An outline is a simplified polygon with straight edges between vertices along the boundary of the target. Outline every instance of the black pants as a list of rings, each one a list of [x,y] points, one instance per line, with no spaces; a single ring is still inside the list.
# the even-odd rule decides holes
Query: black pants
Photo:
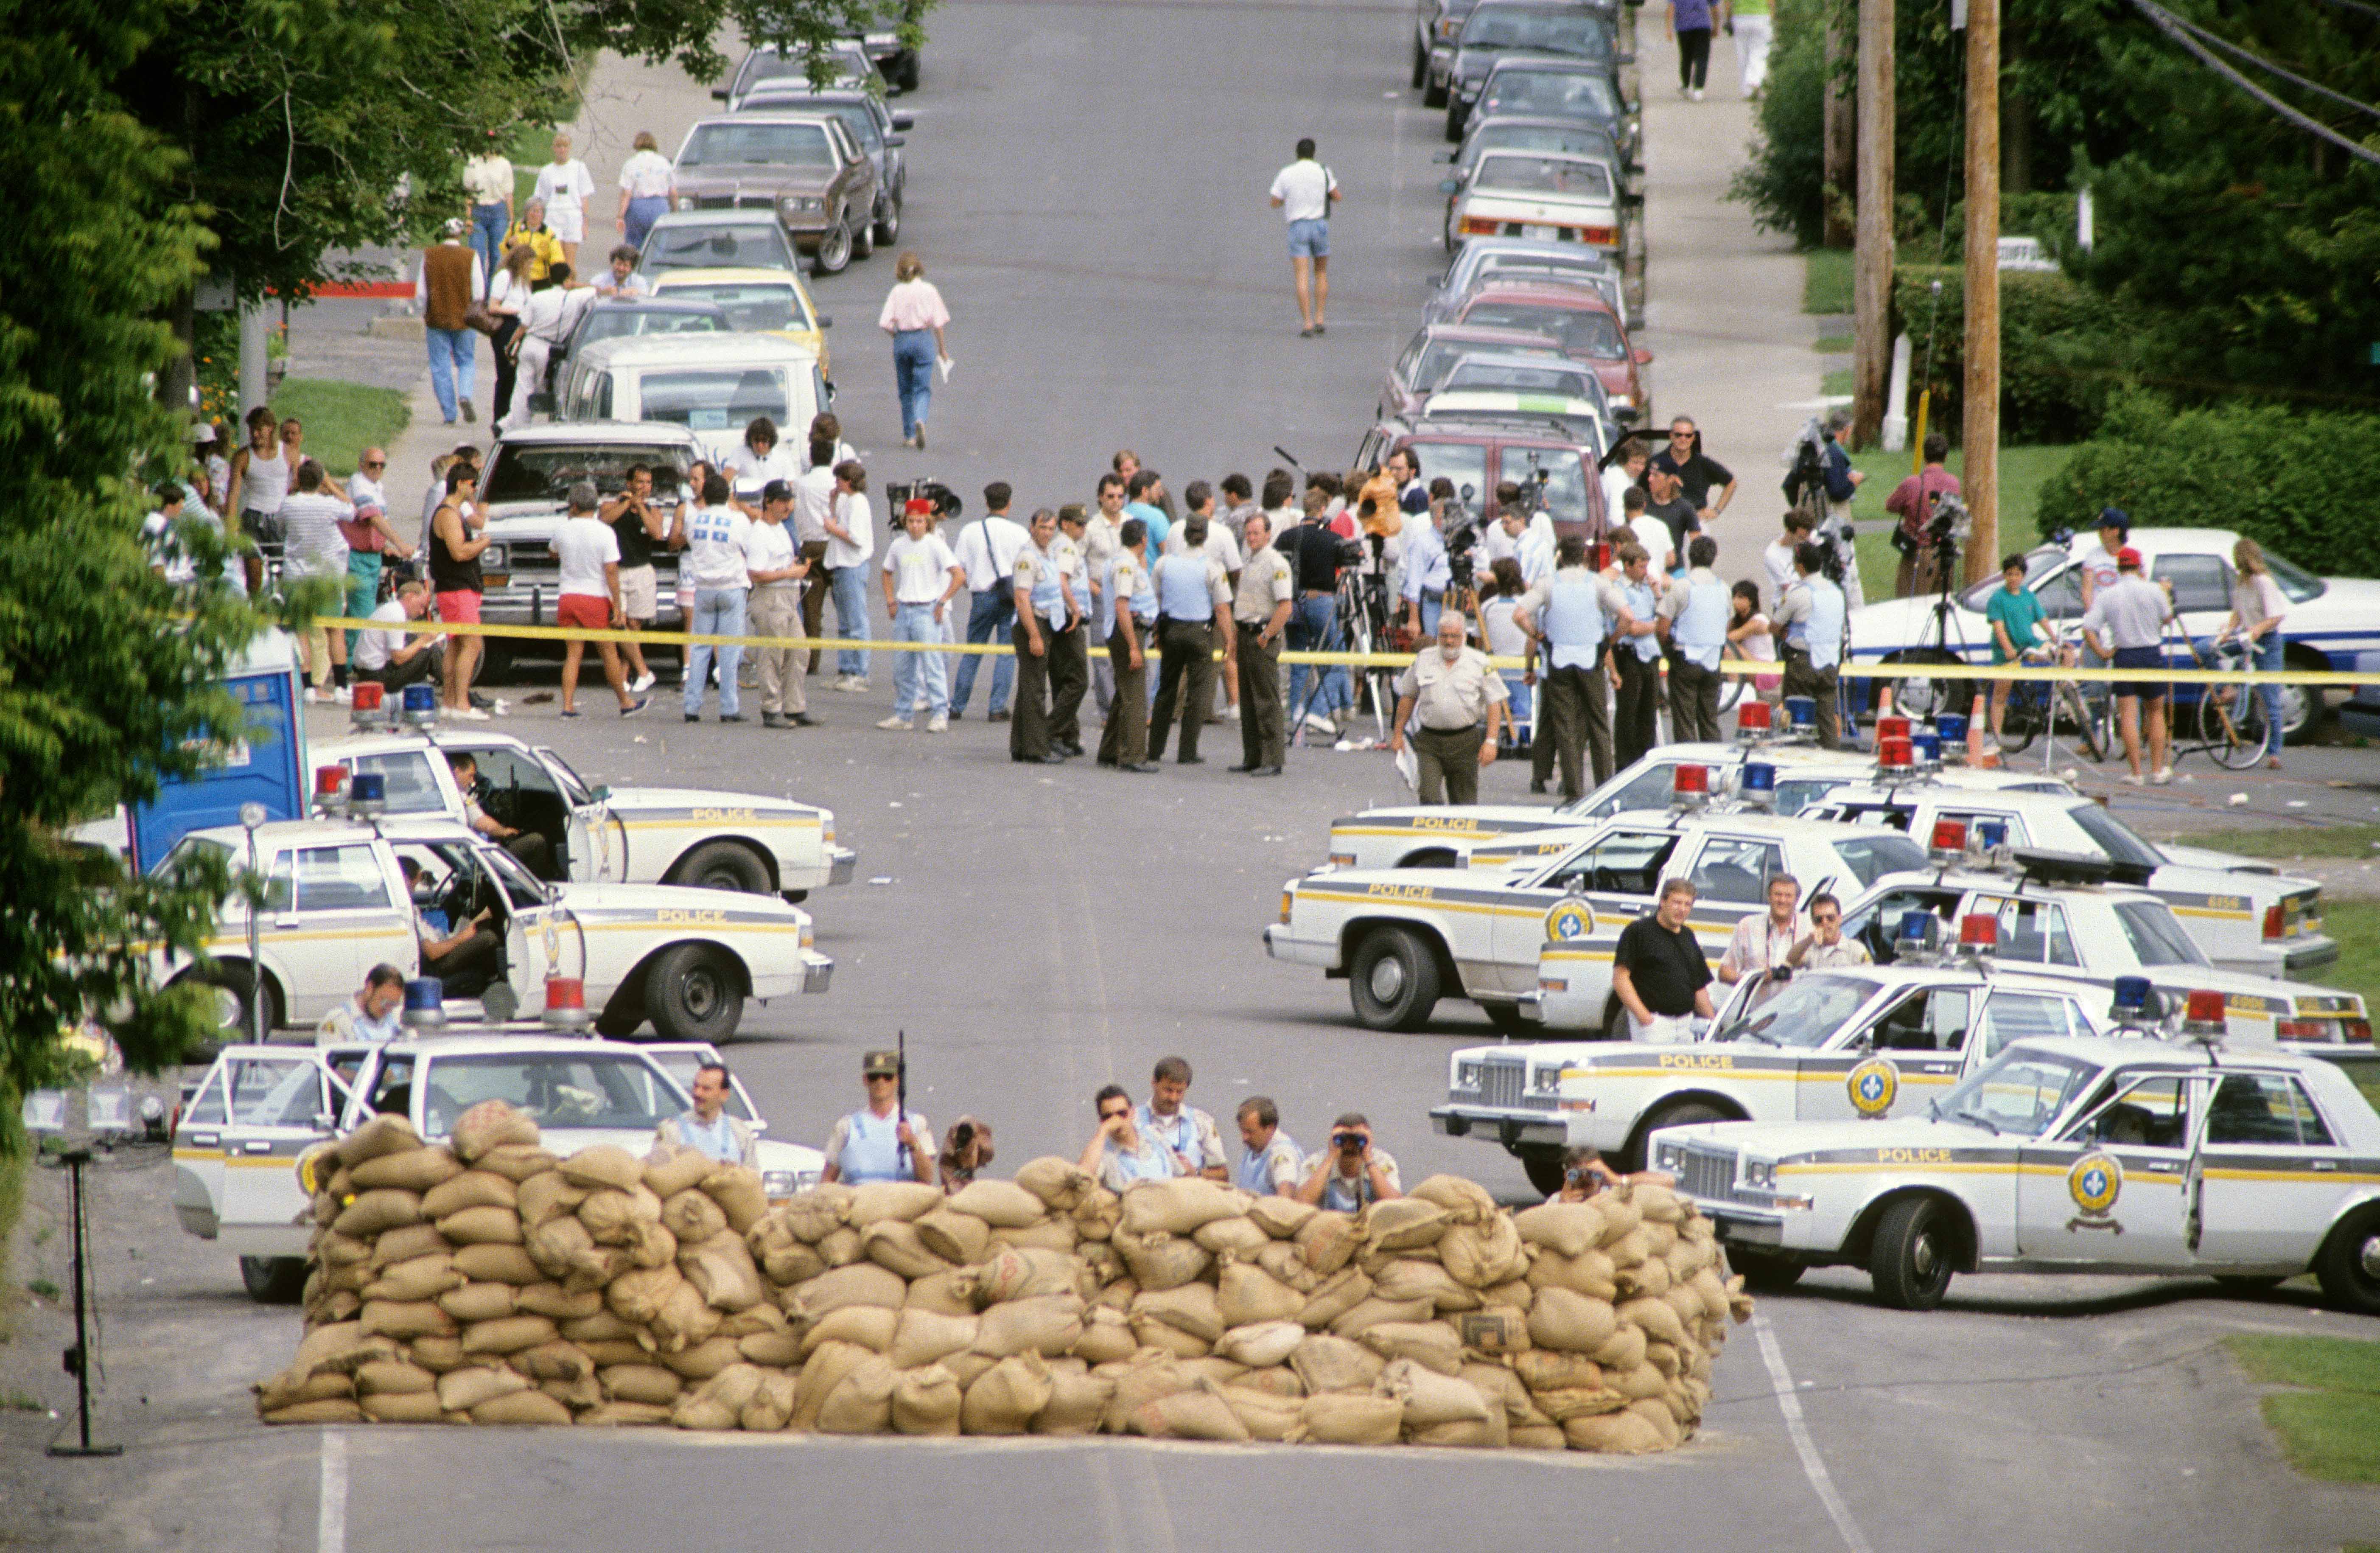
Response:
[[[352,677],[358,683],[375,683],[391,689],[400,689],[408,685],[419,683],[439,684],[443,681],[444,653],[443,641],[415,654],[409,661],[401,664],[393,661],[384,668],[377,670],[354,670]]]
[[[1161,758],[1176,717],[1181,724],[1179,757],[1186,764],[1197,757],[1198,734],[1211,707],[1213,693],[1213,632],[1211,623],[1162,619],[1158,625],[1160,652],[1160,684],[1152,713],[1148,738],[1151,758]]]
[[[493,928],[481,923],[468,940],[438,957],[423,956],[422,974],[438,978],[445,996],[460,999],[478,997],[496,977],[501,966],[501,939]]]
[[[1108,651],[1115,688],[1099,750],[1099,760],[1106,765],[1131,766],[1144,763],[1148,758],[1148,703],[1146,643],[1140,666],[1133,666],[1129,642],[1120,627],[1108,637]],[[1135,623],[1135,635],[1145,637],[1147,633]]]
[[[1821,746],[1829,749],[1842,748],[1838,707],[1838,666],[1830,665],[1822,670],[1815,667],[1806,649],[1789,648],[1785,649],[1782,691],[1784,697],[1809,696],[1816,702],[1816,724]]]
[[[1549,668],[1541,672],[1537,687],[1544,716],[1533,756],[1533,778],[1538,770],[1548,774],[1558,759],[1561,770],[1561,795],[1567,799],[1582,795],[1585,770],[1590,762],[1595,787],[1609,780],[1612,770],[1610,713],[1607,695],[1607,676],[1599,655],[1591,666]]]
[[[1709,28],[1680,29],[1675,32],[1679,54],[1682,88],[1698,90],[1705,87],[1712,32]]]
[[[1646,754],[1658,738],[1658,663],[1640,658],[1633,650],[1621,650],[1613,654],[1620,672],[1613,740],[1615,768],[1624,770]]]
[[[809,568],[801,584],[800,613],[803,636],[814,639],[822,638],[824,609],[832,584],[823,561],[828,542],[821,540],[802,543],[799,556],[809,563]],[[807,649],[807,675],[817,675],[826,656],[825,648]]]
[[[1088,628],[1079,624],[1069,631],[1044,631],[1050,652],[1046,668],[1050,688],[1048,739],[1051,746],[1081,753],[1079,709],[1089,688]]]
[[[1707,670],[1682,657],[1673,657],[1670,661],[1669,704],[1672,721],[1672,737],[1677,742],[1718,741],[1720,677],[1717,671]]]
[[[491,423],[500,422],[509,410],[516,387],[516,363],[511,349],[521,327],[518,317],[507,315],[502,318],[496,332],[492,337],[495,366],[495,387]]]
[[[1070,711],[1078,706],[1086,686],[1080,630],[1062,632],[1051,629],[1044,620],[1039,626],[1045,653],[1034,657],[1022,621],[1013,631],[1015,661],[1010,741],[1012,758],[1020,761],[1040,761],[1051,752],[1054,737],[1052,702],[1064,704]]]
[[[1475,724],[1456,730],[1416,729],[1411,736],[1416,759],[1418,800],[1423,805],[1470,806],[1477,800],[1480,751],[1485,741],[1484,724]]]
[[[516,835],[503,840],[499,844],[538,878],[555,880],[553,846],[547,837],[538,831],[524,830]]]
[[[1280,640],[1277,637],[1269,646],[1260,645],[1261,626],[1237,625],[1237,663],[1244,762],[1257,769],[1284,765],[1285,741],[1282,695],[1279,666]]]

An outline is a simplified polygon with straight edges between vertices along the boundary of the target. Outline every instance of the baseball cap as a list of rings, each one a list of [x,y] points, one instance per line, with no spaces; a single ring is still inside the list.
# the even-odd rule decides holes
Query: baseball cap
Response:
[[[793,492],[790,483],[783,479],[772,479],[766,484],[761,492],[761,498],[764,503],[793,500]]]
[[[866,1052],[863,1061],[863,1077],[899,1076],[902,1066],[899,1052],[892,1049],[877,1049]]]
[[[2143,558],[2140,552],[2129,545],[2119,550],[2116,558],[2119,569],[2139,569],[2143,564]]]
[[[190,440],[193,444],[201,445],[213,443],[217,438],[213,426],[208,422],[200,421],[194,424],[190,430]]]
[[[2103,508],[2098,516],[2097,528],[2116,527],[2129,531],[2130,520],[2128,512],[2119,507],[2108,506]]]
[[[912,497],[905,502],[904,508],[904,516],[914,514],[931,517],[935,512],[935,504],[930,499],[922,497]]]

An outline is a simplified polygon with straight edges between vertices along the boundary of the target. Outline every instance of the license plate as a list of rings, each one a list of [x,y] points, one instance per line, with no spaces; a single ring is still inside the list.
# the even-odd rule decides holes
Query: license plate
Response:
[[[1530,239],[1553,241],[1560,238],[1560,229],[1557,226],[1549,224],[1528,224],[1524,227],[1524,237]]]
[[[509,585],[510,578],[507,573],[488,573],[483,575],[481,581],[483,588],[502,588]]]

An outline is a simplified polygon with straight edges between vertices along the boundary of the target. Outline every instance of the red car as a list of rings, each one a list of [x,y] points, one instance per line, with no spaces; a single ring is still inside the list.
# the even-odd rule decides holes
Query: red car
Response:
[[[1375,419],[1378,420],[1406,420],[1417,416],[1457,360],[1469,354],[1540,350],[1562,354],[1563,342],[1553,334],[1528,331],[1444,323],[1427,326],[1415,334],[1388,374]]]
[[[1614,416],[1623,423],[1650,424],[1650,374],[1642,370],[1655,359],[1649,351],[1633,346],[1619,317],[1606,298],[1590,288],[1563,285],[1533,279],[1489,280],[1461,304],[1453,321],[1463,325],[1538,332],[1557,337],[1567,356],[1592,366],[1609,397]]]

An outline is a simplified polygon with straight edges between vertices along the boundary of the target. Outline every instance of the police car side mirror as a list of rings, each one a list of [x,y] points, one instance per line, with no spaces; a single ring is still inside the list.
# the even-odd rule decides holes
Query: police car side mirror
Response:
[[[311,1121],[315,1131],[327,1134],[335,1131],[336,1118],[330,1112],[318,1112]]]
[[[606,784],[597,784],[591,791],[590,796],[595,803],[607,803],[612,795],[612,789]]]
[[[820,332],[832,328],[833,319],[832,315],[821,314],[817,317],[817,326]]]
[[[1455,193],[1459,187],[1458,179],[1448,178],[1440,181],[1439,187],[1440,193],[1451,194]]]

